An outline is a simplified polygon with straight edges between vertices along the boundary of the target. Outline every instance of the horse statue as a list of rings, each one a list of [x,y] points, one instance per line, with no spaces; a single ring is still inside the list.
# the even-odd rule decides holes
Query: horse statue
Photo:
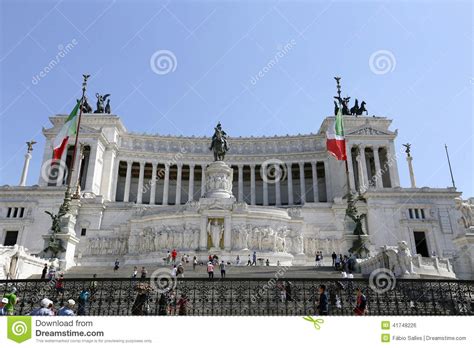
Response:
[[[357,115],[363,115],[364,111],[368,116],[368,112],[365,106],[367,102],[363,101],[362,102],[358,110],[358,111]]]
[[[209,149],[213,151],[214,157],[214,161],[223,161],[226,153],[229,151],[229,148],[227,140],[227,136],[226,132],[222,129],[220,122],[219,121],[217,125],[215,128],[215,132],[212,138],[212,140],[211,145]]]
[[[354,105],[350,110],[351,115],[356,116],[354,115],[358,115],[359,110],[359,106],[358,99],[355,99],[355,101]]]

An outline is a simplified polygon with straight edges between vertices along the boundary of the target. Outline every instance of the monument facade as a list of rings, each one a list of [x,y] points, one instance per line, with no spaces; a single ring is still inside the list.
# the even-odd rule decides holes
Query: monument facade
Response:
[[[76,156],[76,168],[71,181],[80,183],[80,198],[77,202],[74,231],[74,261],[80,265],[96,264],[110,265],[117,258],[129,264],[159,263],[171,248],[204,259],[211,253],[233,262],[238,254],[243,260],[256,251],[259,258],[283,265],[313,265],[316,252],[321,251],[327,259],[333,251],[339,254],[348,254],[356,238],[362,240],[369,253],[373,255],[382,247],[405,241],[412,256],[447,258],[460,278],[473,278],[472,242],[472,215],[455,188],[414,187],[400,188],[398,163],[405,158],[405,151],[394,144],[398,133],[390,129],[391,120],[385,117],[344,116],[348,164],[348,179],[344,162],[327,155],[325,133],[334,120],[334,116],[325,117],[316,133],[267,137],[230,137],[218,123],[212,137],[156,135],[128,132],[118,115],[91,112],[82,115],[80,142],[83,146],[82,156]],[[51,143],[67,116],[58,115],[50,117],[52,127],[42,130],[46,140],[38,184],[31,186],[0,186],[0,244],[25,246],[32,253],[41,256],[44,249],[44,235],[51,229],[51,219],[44,211],[57,211],[63,200],[67,174],[71,171],[73,144],[63,153],[61,170],[51,170]],[[365,197],[356,203],[359,215],[365,218],[358,220],[358,235],[354,234],[355,222],[346,215],[348,185],[351,192]],[[416,154],[409,158],[416,161]]]

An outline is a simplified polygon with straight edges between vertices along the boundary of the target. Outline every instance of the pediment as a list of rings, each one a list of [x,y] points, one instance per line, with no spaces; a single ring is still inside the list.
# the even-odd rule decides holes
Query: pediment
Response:
[[[366,135],[370,136],[377,135],[394,135],[395,133],[390,131],[382,130],[374,127],[370,125],[366,125],[353,129],[348,132],[346,132],[346,135]]]

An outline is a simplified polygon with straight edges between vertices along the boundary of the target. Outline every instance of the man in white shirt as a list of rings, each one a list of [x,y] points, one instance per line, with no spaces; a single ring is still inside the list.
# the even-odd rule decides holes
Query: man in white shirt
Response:
[[[75,305],[75,301],[71,299],[69,299],[64,306],[60,308],[58,312],[58,316],[74,316],[75,314],[73,310],[73,309]]]

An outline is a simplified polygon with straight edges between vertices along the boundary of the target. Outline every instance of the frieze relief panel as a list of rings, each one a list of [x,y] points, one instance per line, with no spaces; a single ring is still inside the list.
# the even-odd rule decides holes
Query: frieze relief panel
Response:
[[[308,152],[321,151],[325,149],[323,140],[308,135],[299,137],[251,138],[232,138],[232,145],[228,155],[263,154],[280,154],[300,152]],[[121,141],[121,148],[124,150],[143,152],[171,153],[185,150],[186,153],[203,154],[208,154],[210,139],[206,138],[179,137],[162,139],[131,137],[124,135]]]

